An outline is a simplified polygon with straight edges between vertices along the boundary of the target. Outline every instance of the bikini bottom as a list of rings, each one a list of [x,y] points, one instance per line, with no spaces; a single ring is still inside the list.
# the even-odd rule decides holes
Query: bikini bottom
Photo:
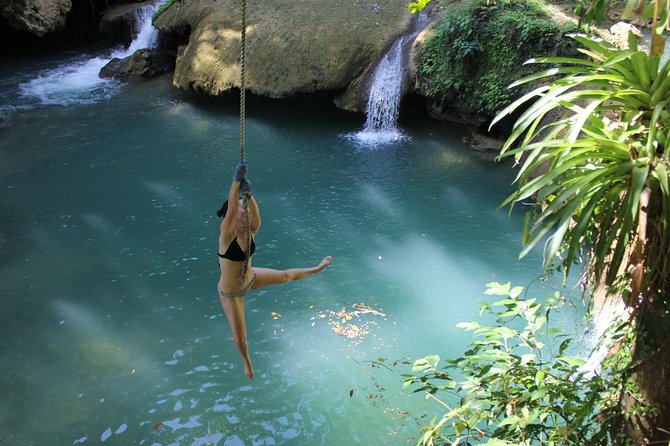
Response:
[[[249,283],[245,286],[238,290],[230,292],[226,292],[219,289],[219,296],[228,298],[243,297],[247,294],[252,287],[256,280],[256,275],[254,271],[253,276]]]

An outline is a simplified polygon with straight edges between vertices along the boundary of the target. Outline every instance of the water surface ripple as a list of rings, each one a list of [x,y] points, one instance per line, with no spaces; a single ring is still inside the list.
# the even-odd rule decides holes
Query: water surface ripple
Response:
[[[218,221],[213,214],[224,198],[237,157],[237,110],[233,100],[197,100],[173,90],[167,78],[125,86],[106,100],[85,102],[75,106],[40,105],[15,94],[19,83],[58,61],[23,60],[0,68],[0,98],[16,110],[10,126],[0,130],[0,293],[2,300],[0,350],[0,445],[85,444],[138,445],[265,445],[408,444],[417,436],[416,418],[437,408],[427,406],[423,397],[400,392],[403,361],[427,354],[456,355],[470,339],[454,324],[476,318],[485,282],[498,279],[527,285],[540,274],[537,254],[518,262],[520,216],[496,209],[510,189],[510,166],[492,164],[469,151],[458,128],[422,120],[398,122],[410,138],[403,143],[368,151],[358,148],[341,136],[361,127],[362,118],[319,105],[260,102],[249,105],[247,154],[253,186],[264,217],[254,264],[276,268],[315,264],[326,254],[336,258],[332,267],[320,276],[250,294],[246,300],[250,347],[258,378],[247,382],[216,294]],[[356,325],[360,338],[341,336],[338,326]],[[371,366],[382,357],[390,370]]]

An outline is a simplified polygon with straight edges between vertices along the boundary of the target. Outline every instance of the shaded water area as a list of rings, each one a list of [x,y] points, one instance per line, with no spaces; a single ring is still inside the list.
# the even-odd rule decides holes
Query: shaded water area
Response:
[[[416,441],[420,416],[440,410],[434,403],[400,389],[407,362],[427,354],[457,355],[471,338],[454,324],[476,318],[485,282],[510,281],[541,291],[539,254],[517,261],[522,216],[496,208],[511,190],[512,168],[483,159],[463,145],[461,129],[421,118],[399,120],[407,140],[374,149],[358,148],[344,136],[361,127],[362,117],[317,104],[253,101],[248,104],[247,152],[252,180],[263,218],[254,265],[278,268],[315,264],[329,254],[336,262],[319,276],[249,294],[246,300],[250,347],[257,377],[247,381],[216,294],[218,221],[214,213],[224,199],[238,155],[238,120],[235,98],[203,101],[173,90],[168,77],[132,85],[115,84],[112,94],[67,106],[41,104],[20,88],[46,69],[57,68],[69,55],[56,60],[14,62],[0,66],[0,101],[12,109],[10,126],[0,129],[0,393],[0,445],[140,444],[149,445],[267,445],[406,444]]]

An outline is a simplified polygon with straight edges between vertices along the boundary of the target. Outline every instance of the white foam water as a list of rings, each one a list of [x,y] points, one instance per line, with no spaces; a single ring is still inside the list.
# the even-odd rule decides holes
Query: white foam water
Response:
[[[630,314],[630,310],[624,303],[620,297],[610,297],[604,302],[602,307],[594,315],[591,321],[591,331],[586,337],[587,342],[591,351],[586,360],[586,362],[580,369],[581,372],[585,372],[588,376],[592,376],[599,372],[602,363],[610,352],[608,345],[610,344],[610,336],[609,329],[622,319]]]
[[[345,137],[360,147],[373,148],[384,146],[404,140],[408,137],[397,127],[397,123],[402,95],[405,66],[403,47],[406,43],[413,41],[428,23],[428,16],[424,12],[417,16],[414,31],[408,36],[404,36],[398,39],[379,63],[373,75],[366,111],[367,120],[362,131],[346,134]]]
[[[359,132],[350,134],[348,138],[365,146],[376,146],[402,140],[405,136],[397,127],[396,123],[398,118],[400,102],[402,93],[403,75],[404,66],[402,49],[405,38],[398,39],[379,63],[373,76],[366,111],[367,120],[363,129]]]
[[[160,5],[156,4],[143,7],[138,12],[137,22],[140,26],[137,35],[128,47],[115,50],[107,57],[94,57],[82,60],[77,60],[50,70],[46,70],[30,81],[19,85],[21,95],[25,98],[37,99],[40,104],[47,105],[74,105],[91,103],[110,98],[119,91],[120,83],[116,80],[100,78],[99,73],[101,68],[114,58],[124,58],[143,48],[149,48],[155,46],[158,34],[152,23],[152,16]]]

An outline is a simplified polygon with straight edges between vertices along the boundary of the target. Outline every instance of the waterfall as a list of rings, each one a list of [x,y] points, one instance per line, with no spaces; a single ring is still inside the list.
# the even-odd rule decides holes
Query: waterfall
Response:
[[[402,90],[403,69],[402,56],[402,45],[405,38],[400,38],[383,58],[375,71],[371,87],[366,111],[367,119],[363,131],[367,132],[388,133],[392,134],[397,132],[396,122],[398,117],[400,101]]]
[[[127,49],[120,51],[120,54],[112,56],[122,59],[133,54],[138,50],[145,48],[151,48],[156,45],[158,38],[158,34],[157,30],[152,23],[152,17],[159,7],[161,3],[155,3],[157,4],[142,7],[138,10],[137,17],[139,25],[138,33]]]
[[[428,23],[428,16],[422,13],[417,16],[414,31],[408,36],[402,36],[394,43],[379,63],[373,73],[366,110],[366,123],[361,131],[348,135],[351,139],[365,146],[376,146],[401,140],[406,136],[397,126],[397,122],[403,90],[403,83],[405,76],[405,65],[404,48],[407,43],[412,41]]]
[[[137,13],[139,28],[136,36],[128,47],[114,50],[107,56],[98,56],[75,60],[69,63],[43,72],[30,81],[19,85],[21,95],[27,98],[35,98],[40,105],[71,105],[92,103],[112,97],[120,87],[120,83],[115,80],[99,78],[99,73],[101,68],[114,58],[124,58],[130,56],[139,49],[152,47],[156,44],[158,33],[152,24],[152,17],[161,2],[140,8]]]
[[[579,371],[591,376],[599,372],[601,364],[610,352],[607,347],[610,340],[610,336],[609,329],[623,319],[630,316],[630,309],[628,309],[620,297],[616,296],[611,296],[602,305],[602,306],[593,316],[590,322],[590,328],[589,332],[585,337],[587,345],[588,355],[586,355],[586,363],[580,367]],[[603,345],[599,345],[600,341],[604,341]]]
[[[365,145],[374,146],[399,140],[403,138],[402,132],[398,129],[396,124],[398,117],[404,77],[403,48],[405,37],[400,37],[392,46],[376,67],[372,79],[366,111],[367,120],[362,130],[352,135],[353,139]]]

